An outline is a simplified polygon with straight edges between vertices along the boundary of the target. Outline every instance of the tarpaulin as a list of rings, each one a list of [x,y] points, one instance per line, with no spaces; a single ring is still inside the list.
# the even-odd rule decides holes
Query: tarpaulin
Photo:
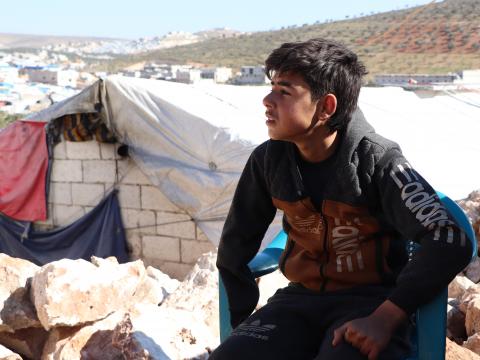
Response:
[[[0,252],[11,256],[28,260],[38,265],[65,258],[90,260],[91,256],[104,257],[115,256],[119,262],[127,262],[126,240],[116,191],[113,191],[105,198],[91,211],[70,225],[49,231],[38,231],[31,228],[29,223],[16,221],[3,215],[0,216]]]
[[[0,211],[10,217],[19,220],[30,221],[47,220],[46,192],[46,178],[48,166],[48,154],[45,127],[44,122],[17,121],[0,131]]]

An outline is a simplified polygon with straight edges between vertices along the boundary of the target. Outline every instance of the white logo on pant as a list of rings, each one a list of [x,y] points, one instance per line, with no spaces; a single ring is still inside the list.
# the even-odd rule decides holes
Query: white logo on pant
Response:
[[[340,219],[335,218],[335,226],[332,231],[332,246],[335,252],[337,268],[336,269],[339,273],[344,271],[346,266],[347,272],[352,272],[356,269],[358,270],[364,269],[364,264],[362,254],[359,248],[359,243],[364,237],[359,235],[360,231],[354,224],[360,225],[360,220],[357,218],[354,219],[354,223],[347,221],[343,224],[341,223]]]
[[[402,164],[398,164],[395,169],[390,172],[390,175],[396,184],[401,190],[401,197],[406,207],[412,212],[422,225],[430,230],[435,228],[434,240],[440,240],[441,236],[442,226],[446,232],[446,241],[452,244],[454,237],[454,229],[450,226],[456,224],[449,219],[448,212],[439,199],[437,195],[426,190],[415,172],[408,163]],[[461,246],[464,246],[466,241],[465,233],[461,230],[460,234],[461,242]]]
[[[256,320],[249,323],[245,322],[241,324],[232,332],[232,336],[246,336],[251,337],[265,341],[269,339],[269,337],[267,333],[276,328],[276,325],[272,324],[268,324],[262,325],[260,320]]]

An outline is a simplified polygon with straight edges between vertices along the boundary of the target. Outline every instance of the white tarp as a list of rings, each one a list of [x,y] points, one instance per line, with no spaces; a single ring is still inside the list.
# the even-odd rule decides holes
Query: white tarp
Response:
[[[163,81],[136,79],[113,76],[86,89],[77,95],[31,116],[29,120],[48,121],[65,114],[83,111],[93,111],[95,103],[101,99],[105,119],[120,141],[129,145],[132,158],[158,188],[175,204],[189,214],[212,242],[217,244],[239,176],[248,157],[254,147],[267,139],[267,133],[262,98],[270,91],[268,86],[188,85]],[[480,98],[479,93],[446,95],[423,99],[399,88],[362,88],[360,106],[367,118],[380,134],[400,143],[409,161],[437,189],[456,199],[465,198],[470,191],[480,188],[480,170],[477,163],[480,158],[480,145],[476,137],[480,134]],[[278,217],[265,239],[269,239],[280,230]]]

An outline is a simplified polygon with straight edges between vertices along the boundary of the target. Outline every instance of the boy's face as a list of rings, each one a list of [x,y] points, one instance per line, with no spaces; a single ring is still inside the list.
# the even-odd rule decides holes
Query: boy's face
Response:
[[[302,140],[316,123],[315,117],[317,112],[317,107],[318,101],[312,101],[310,88],[301,75],[291,72],[286,72],[282,73],[275,73],[271,81],[272,89],[270,93],[262,100],[266,108],[266,124],[268,128],[269,137],[274,140],[282,140],[294,142]]]

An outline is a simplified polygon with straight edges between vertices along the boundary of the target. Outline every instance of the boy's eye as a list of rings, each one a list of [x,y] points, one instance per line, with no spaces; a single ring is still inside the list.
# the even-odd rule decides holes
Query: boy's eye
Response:
[[[282,95],[289,95],[291,94],[286,91],[282,89],[280,92]]]

